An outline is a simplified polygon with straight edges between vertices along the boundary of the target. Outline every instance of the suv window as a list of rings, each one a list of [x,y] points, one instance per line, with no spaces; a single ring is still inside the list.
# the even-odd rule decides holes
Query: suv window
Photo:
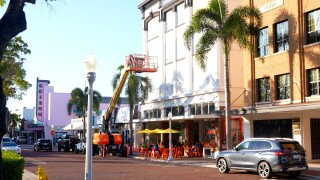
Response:
[[[251,141],[248,148],[250,150],[260,150],[261,148],[261,141]]]
[[[304,150],[304,148],[297,142],[280,142],[280,145],[283,150]]]
[[[51,140],[40,140],[40,143],[51,143]]]
[[[249,142],[247,141],[246,141],[242,143],[238,146],[237,146],[236,150],[238,151],[243,150],[247,150],[249,146]]]
[[[271,147],[272,147],[270,142],[264,141],[251,141],[248,149],[251,150],[260,150],[271,149]]]

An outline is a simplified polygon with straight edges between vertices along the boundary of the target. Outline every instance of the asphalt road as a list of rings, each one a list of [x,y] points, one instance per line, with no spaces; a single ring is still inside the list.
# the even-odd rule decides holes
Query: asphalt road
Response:
[[[261,178],[258,174],[250,173],[243,171],[237,171],[233,170],[226,174],[219,173],[217,168],[195,166],[191,166],[159,162],[154,162],[129,158],[108,156],[106,158],[102,158],[97,155],[93,157],[92,166],[92,176],[94,180],[118,179],[116,180],[128,179],[132,180],[136,179],[143,180],[155,179],[160,180],[181,180],[179,179],[187,180],[202,179],[200,180],[225,179],[244,179],[248,180]],[[41,164],[43,166],[48,176],[49,180],[80,180],[85,178],[85,155],[80,154],[76,154],[73,152],[59,152],[55,151],[51,152],[42,151],[38,152],[34,152],[32,148],[24,147],[23,148],[22,156],[25,157],[25,169],[35,174]],[[280,174],[279,176],[273,177],[273,179],[290,179],[286,176]]]

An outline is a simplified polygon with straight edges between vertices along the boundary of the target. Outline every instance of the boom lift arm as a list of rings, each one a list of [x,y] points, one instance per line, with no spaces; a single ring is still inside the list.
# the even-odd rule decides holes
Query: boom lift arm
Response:
[[[129,72],[135,72],[139,73],[144,72],[157,72],[158,65],[157,64],[157,58],[155,57],[143,55],[135,54],[131,54],[126,57],[125,68],[125,70],[121,76],[120,79],[119,83],[115,90],[110,102],[109,106],[103,118],[103,123],[104,131],[107,131],[106,130],[110,132],[110,126],[109,126],[111,119],[112,113],[118,101],[124,85],[129,74]]]

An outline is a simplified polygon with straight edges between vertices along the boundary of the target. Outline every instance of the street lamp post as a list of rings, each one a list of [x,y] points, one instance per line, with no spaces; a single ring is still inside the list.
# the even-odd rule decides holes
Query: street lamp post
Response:
[[[169,134],[169,155],[167,160],[170,161],[174,160],[173,159],[172,154],[172,137],[171,128],[172,130],[171,125],[172,114],[170,111],[168,115],[169,121],[169,131],[170,129]]]
[[[86,142],[86,147],[85,176],[85,180],[92,180],[92,128],[93,108],[93,89],[92,87],[96,77],[96,69],[97,63],[95,59],[94,58],[92,53],[90,53],[86,62],[85,60],[85,67],[87,75],[87,79],[89,83],[88,96],[88,106],[87,123]]]

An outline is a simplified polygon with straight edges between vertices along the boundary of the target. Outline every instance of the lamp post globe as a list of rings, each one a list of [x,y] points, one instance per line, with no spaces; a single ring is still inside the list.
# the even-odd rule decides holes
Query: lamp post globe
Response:
[[[167,160],[169,161],[173,161],[172,152],[172,134],[171,130],[172,130],[171,126],[172,114],[170,111],[168,115],[169,121],[169,155]]]
[[[85,67],[87,78],[89,84],[88,95],[88,100],[87,123],[86,140],[86,144],[85,173],[85,180],[92,180],[92,129],[93,109],[93,82],[95,81],[96,77],[96,71],[97,63],[92,53],[89,53],[87,60],[83,63],[85,63]]]

